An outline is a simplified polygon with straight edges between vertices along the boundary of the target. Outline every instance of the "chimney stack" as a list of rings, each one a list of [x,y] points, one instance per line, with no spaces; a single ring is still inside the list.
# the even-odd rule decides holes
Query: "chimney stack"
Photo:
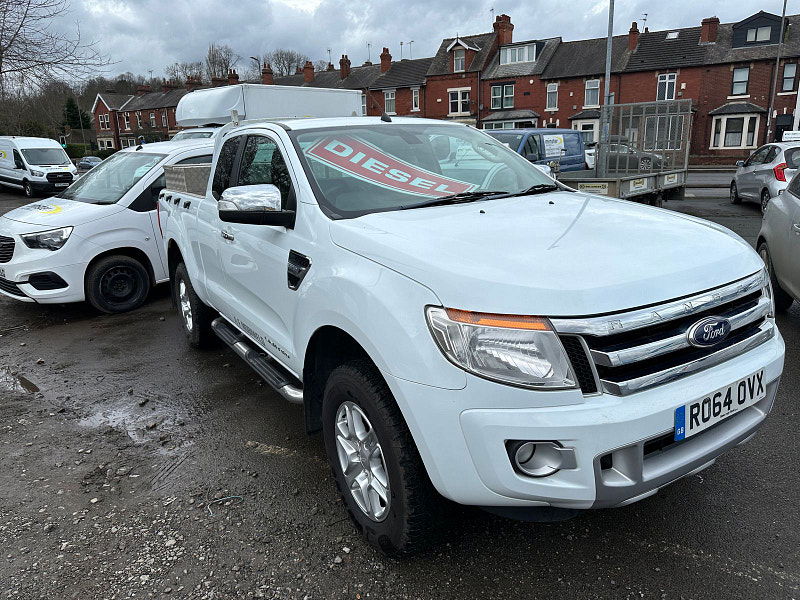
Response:
[[[637,22],[633,21],[631,26],[628,37],[628,48],[630,51],[634,51],[638,44],[639,37],[640,31],[639,33]]]
[[[326,71],[334,71],[335,69],[332,63],[328,62]]]
[[[341,57],[339,62],[340,66],[340,75],[341,79],[345,79],[350,75],[351,62],[346,54]]]
[[[273,72],[269,63],[265,63],[265,64],[261,71],[261,83],[264,85],[273,85],[274,82],[273,77]]]
[[[718,17],[714,16],[702,20],[701,24],[700,43],[715,43],[717,40],[718,29],[720,21]]]
[[[146,94],[151,92],[151,88],[150,85],[146,85],[142,84],[144,85],[138,85],[136,91],[136,95],[139,96]]]
[[[239,76],[237,72],[233,69],[231,69],[228,73],[228,85],[234,85],[238,84],[239,80]]]
[[[314,67],[310,60],[306,62],[302,70],[305,83],[310,83],[314,81]]]
[[[192,76],[188,76],[185,83],[185,88],[190,92],[202,86],[202,82],[199,78]]]
[[[164,80],[161,85],[162,92],[170,91],[171,90],[180,88],[179,84],[173,81],[169,80]]]
[[[513,39],[513,32],[514,26],[511,22],[510,16],[506,14],[502,14],[497,16],[493,25],[493,28],[500,46],[511,44]]]
[[[384,47],[382,52],[380,55],[380,69],[382,73],[386,72],[391,68],[392,58],[387,47]]]
[[[214,87],[220,87],[226,85],[227,81],[227,79],[222,77],[212,76],[211,81],[211,86]]]

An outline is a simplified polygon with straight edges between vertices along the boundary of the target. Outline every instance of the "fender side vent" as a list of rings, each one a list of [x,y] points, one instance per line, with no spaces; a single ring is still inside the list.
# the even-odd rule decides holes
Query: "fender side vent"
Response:
[[[292,290],[297,290],[305,277],[311,266],[311,262],[308,257],[293,250],[289,253],[287,277],[288,281],[288,287]]]

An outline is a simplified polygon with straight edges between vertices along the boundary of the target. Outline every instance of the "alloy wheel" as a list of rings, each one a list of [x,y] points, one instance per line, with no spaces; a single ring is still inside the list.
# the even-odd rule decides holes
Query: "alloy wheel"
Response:
[[[193,320],[192,309],[187,287],[184,280],[180,280],[178,287],[180,308],[182,317],[187,331],[191,332],[193,328]]]
[[[350,401],[345,401],[339,407],[336,413],[335,429],[336,445],[340,466],[350,493],[361,511],[373,521],[380,522],[386,518],[390,504],[390,492],[388,474],[382,449],[376,433],[368,418],[358,405]]]

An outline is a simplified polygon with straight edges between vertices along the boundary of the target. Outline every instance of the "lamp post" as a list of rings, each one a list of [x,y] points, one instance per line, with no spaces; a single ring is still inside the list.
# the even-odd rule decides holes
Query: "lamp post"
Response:
[[[772,137],[773,119],[774,106],[777,89],[778,72],[782,55],[784,41],[785,19],[787,4],[787,0],[784,0],[779,34],[779,40],[771,90],[769,107],[767,117],[767,129],[765,142],[770,142]],[[798,116],[795,115],[795,122]]]

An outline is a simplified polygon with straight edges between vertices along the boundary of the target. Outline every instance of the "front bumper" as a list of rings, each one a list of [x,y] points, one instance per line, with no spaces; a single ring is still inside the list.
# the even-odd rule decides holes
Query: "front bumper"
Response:
[[[65,190],[75,179],[73,176],[73,180],[69,182],[60,182],[36,181],[31,180],[30,183],[33,190],[38,193],[53,192],[59,192]]]
[[[390,386],[402,410],[435,488],[447,498],[463,504],[500,507],[526,507],[547,506],[583,509],[619,506],[647,497],[677,479],[709,466],[720,454],[751,437],[772,409],[784,360],[784,344],[780,334],[757,347],[726,362],[671,383],[623,397],[601,394],[586,397],[575,391],[536,392],[500,385],[470,376],[463,390],[443,390],[386,376]],[[708,430],[652,453],[652,442],[674,432],[674,410],[678,406],[762,369],[765,373],[768,393],[762,401],[733,415]],[[514,471],[506,449],[506,440],[558,441],[575,452],[576,469],[563,469],[545,478],[530,478]],[[614,456],[614,469],[602,469],[601,458],[611,452]]]

